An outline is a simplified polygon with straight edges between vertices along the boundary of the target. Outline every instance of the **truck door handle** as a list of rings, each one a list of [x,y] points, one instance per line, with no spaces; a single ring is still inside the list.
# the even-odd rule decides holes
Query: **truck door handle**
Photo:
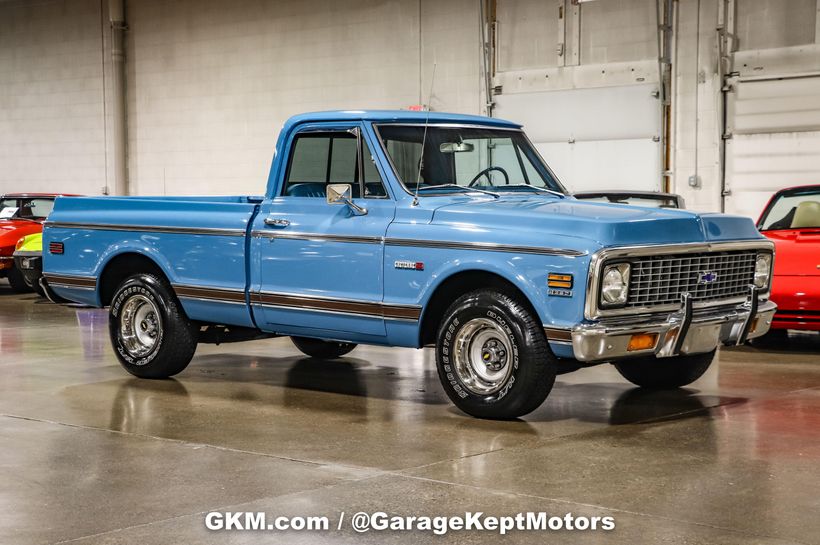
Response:
[[[290,225],[290,221],[286,219],[280,218],[272,218],[268,217],[264,219],[264,224],[275,227],[282,228],[286,227]]]

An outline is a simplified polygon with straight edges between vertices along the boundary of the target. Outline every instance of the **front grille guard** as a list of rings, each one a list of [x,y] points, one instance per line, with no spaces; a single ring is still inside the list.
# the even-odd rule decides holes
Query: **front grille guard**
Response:
[[[670,334],[660,341],[661,345],[658,351],[658,357],[667,357],[679,355],[692,323],[694,314],[692,297],[686,292],[681,295],[680,308],[670,320],[679,324],[670,330]],[[734,344],[739,346],[745,344],[758,312],[759,289],[753,285],[748,285],[747,290],[746,302],[742,306],[748,313],[742,324],[736,340]]]

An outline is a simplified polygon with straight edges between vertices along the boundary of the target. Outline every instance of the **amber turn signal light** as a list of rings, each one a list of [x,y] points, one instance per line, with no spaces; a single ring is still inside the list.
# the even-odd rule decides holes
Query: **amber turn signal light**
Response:
[[[629,351],[638,351],[651,349],[655,347],[658,339],[658,333],[643,333],[641,334],[636,334],[631,336],[627,349]]]
[[[570,274],[566,274],[548,273],[548,287],[555,288],[571,289],[573,285],[573,276]]]

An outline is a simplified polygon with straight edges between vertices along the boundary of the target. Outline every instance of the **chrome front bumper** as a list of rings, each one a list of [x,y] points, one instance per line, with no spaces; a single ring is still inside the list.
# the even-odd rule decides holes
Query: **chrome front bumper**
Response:
[[[715,349],[720,344],[743,344],[746,340],[764,335],[770,328],[777,305],[770,301],[759,301],[757,291],[753,289],[743,304],[732,307],[708,308],[693,310],[691,299],[685,294],[679,311],[672,313],[634,316],[630,317],[624,316],[578,325],[571,330],[571,339],[574,356],[579,361],[594,362],[653,355],[660,358],[680,355],[705,353]],[[658,334],[654,347],[641,350],[630,350],[629,345],[633,335]]]

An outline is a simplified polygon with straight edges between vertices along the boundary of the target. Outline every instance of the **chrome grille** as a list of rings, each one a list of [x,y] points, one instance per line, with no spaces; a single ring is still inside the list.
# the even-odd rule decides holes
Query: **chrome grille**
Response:
[[[681,303],[681,294],[688,291],[694,301],[718,301],[745,296],[754,280],[754,273],[757,254],[757,250],[743,250],[711,253],[650,256],[630,260],[631,271],[628,297],[626,307],[647,307]]]

